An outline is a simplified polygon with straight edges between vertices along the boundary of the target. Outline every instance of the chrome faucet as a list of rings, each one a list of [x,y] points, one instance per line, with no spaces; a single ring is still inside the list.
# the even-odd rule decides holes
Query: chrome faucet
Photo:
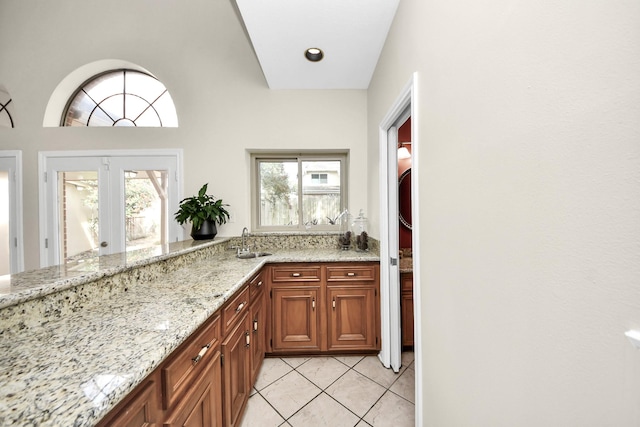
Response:
[[[247,227],[244,227],[242,231],[241,240],[241,252],[249,252],[250,250],[246,243],[246,239],[248,236],[248,231]]]

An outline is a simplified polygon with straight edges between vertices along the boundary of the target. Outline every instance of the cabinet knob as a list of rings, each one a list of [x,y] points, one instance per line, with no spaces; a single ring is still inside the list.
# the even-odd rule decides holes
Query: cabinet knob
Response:
[[[302,275],[299,273],[292,273],[291,276],[294,277],[299,277]]]
[[[356,276],[356,273],[354,272],[349,272],[348,271],[347,276],[353,277]]]
[[[246,331],[245,333],[245,337],[246,347],[248,348],[250,345],[250,335],[249,331]]]

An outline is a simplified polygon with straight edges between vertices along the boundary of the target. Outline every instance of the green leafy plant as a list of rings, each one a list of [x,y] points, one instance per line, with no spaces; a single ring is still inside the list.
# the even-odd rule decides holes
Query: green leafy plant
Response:
[[[221,199],[217,199],[213,196],[206,194],[208,183],[202,186],[199,191],[197,196],[188,197],[182,200],[179,205],[179,209],[175,214],[176,221],[181,225],[190,220],[195,230],[199,230],[207,219],[220,225],[225,223],[230,218],[230,214],[225,208],[229,204],[223,204]]]

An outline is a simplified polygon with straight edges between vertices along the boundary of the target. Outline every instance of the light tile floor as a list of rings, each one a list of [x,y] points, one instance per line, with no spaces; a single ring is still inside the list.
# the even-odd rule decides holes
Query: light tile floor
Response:
[[[389,427],[414,427],[414,356],[412,352],[403,352],[402,357],[402,368],[398,374],[383,367],[377,356],[357,356],[269,358],[265,359],[245,411],[241,427]]]

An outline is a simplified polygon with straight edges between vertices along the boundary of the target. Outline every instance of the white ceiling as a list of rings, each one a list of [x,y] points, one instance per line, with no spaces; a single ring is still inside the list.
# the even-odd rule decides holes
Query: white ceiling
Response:
[[[400,0],[236,0],[241,15],[268,84],[271,89],[367,89]],[[317,47],[324,51],[324,60],[315,63],[308,61],[304,55],[306,48]]]

